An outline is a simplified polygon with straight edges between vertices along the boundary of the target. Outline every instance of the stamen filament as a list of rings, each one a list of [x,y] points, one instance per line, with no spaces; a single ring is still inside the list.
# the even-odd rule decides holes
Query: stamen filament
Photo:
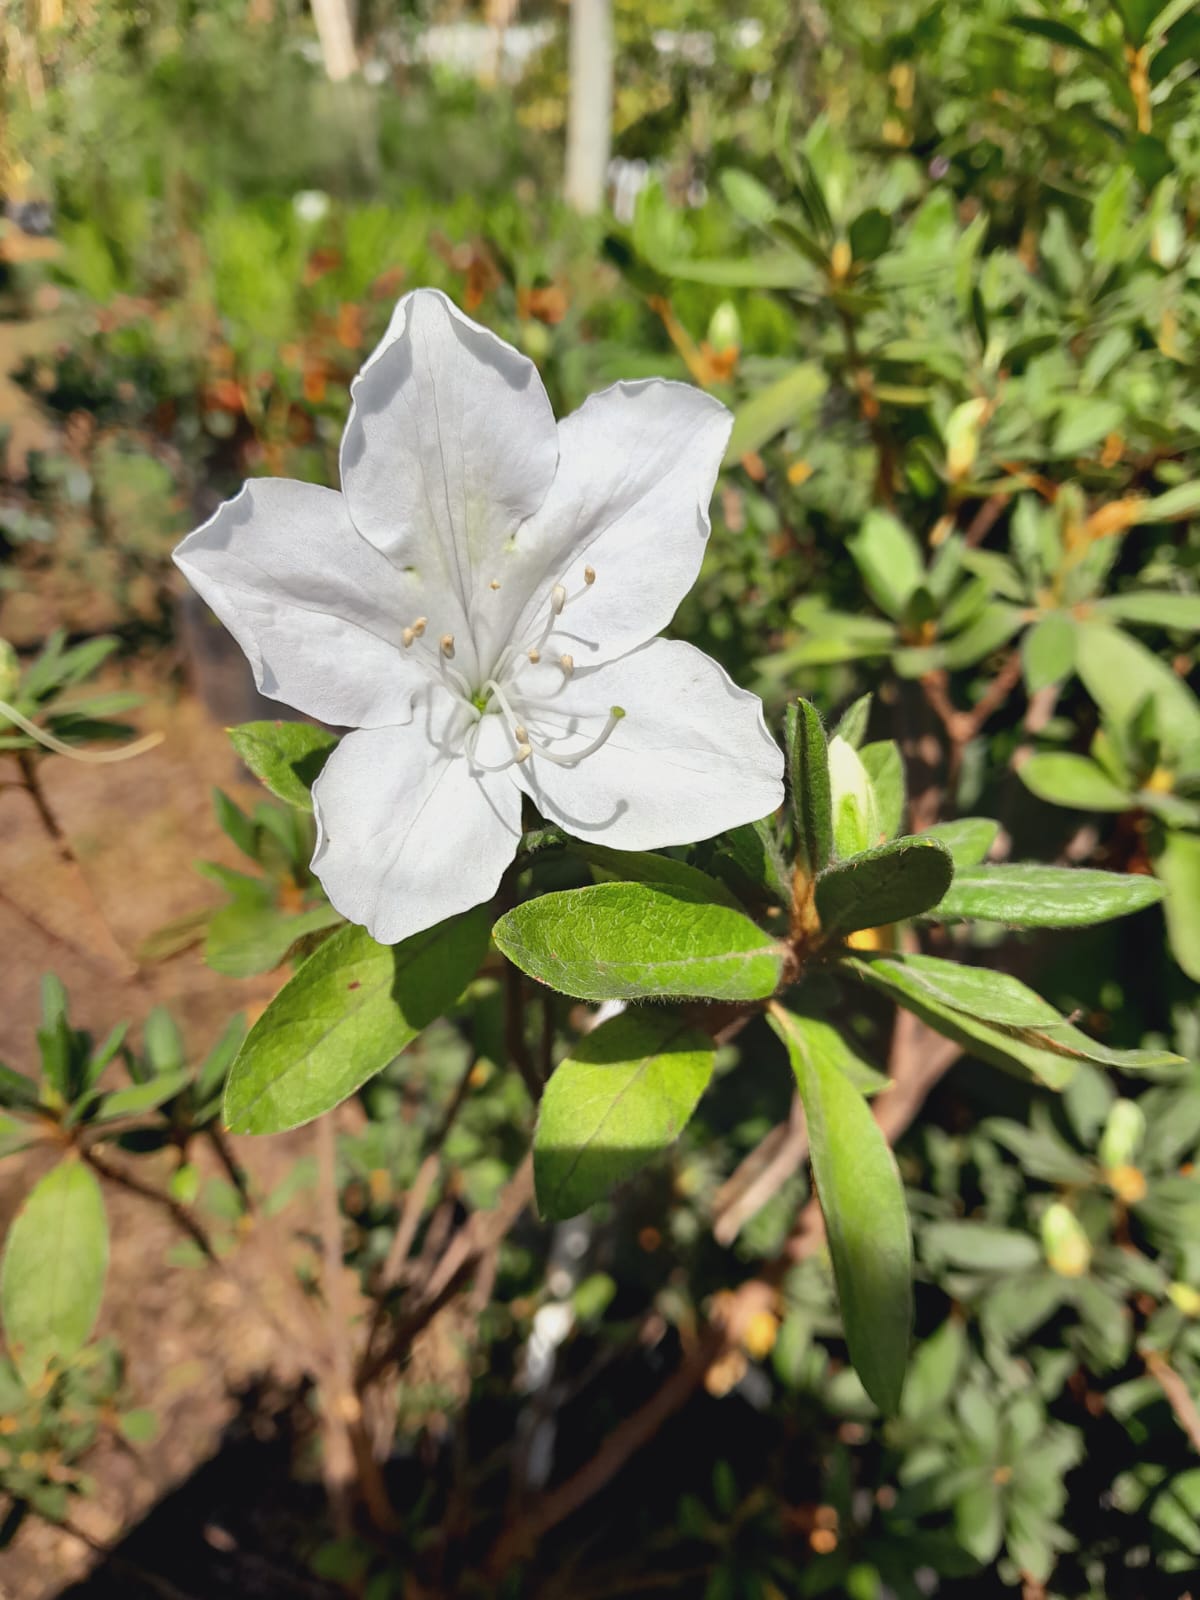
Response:
[[[557,755],[538,741],[528,740],[529,746],[538,756],[558,766],[571,767],[593,754],[605,744],[627,713],[622,707],[612,706],[609,718],[602,732],[586,746],[568,756]]]

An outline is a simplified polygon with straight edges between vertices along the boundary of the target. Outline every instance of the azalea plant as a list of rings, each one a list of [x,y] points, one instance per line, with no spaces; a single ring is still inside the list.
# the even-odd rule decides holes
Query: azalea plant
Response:
[[[123,1207],[161,1219],[171,1266],[258,1315],[310,1385],[332,1515],[298,1558],[349,1592],[613,1593],[693,1580],[708,1594],[1134,1593],[1149,1568],[1184,1583],[1200,1549],[1196,1072],[1196,516],[1195,26],[1188,6],[1066,1],[762,10],[763,33],[700,0],[657,5],[653,41],[629,8],[615,135],[629,189],[613,217],[582,225],[522,187],[539,170],[490,98],[486,138],[448,150],[478,111],[474,85],[365,83],[347,126],[303,59],[200,8],[151,0],[137,46],[155,70],[114,72],[83,22],[46,55],[49,115],[22,114],[58,187],[60,258],[3,280],[26,308],[52,289],[66,334],[23,374],[64,435],[0,506],[5,593],[43,583],[71,633],[119,625],[126,644],[172,627],[171,546],[199,606],[212,608],[280,716],[230,728],[233,751],[266,792],[213,794],[225,854],[201,864],[209,903],[147,938],[136,957],[157,964],[198,946],[253,1023],[152,1015],[94,1046],[51,979],[37,1037],[0,1078],[0,1149],[18,1197],[0,1291],[9,1365],[0,1367],[0,1543],[28,1508],[69,1524],[98,1435],[145,1441],[152,1427],[95,1329],[124,1311]],[[13,603],[0,746],[52,794],[57,760],[115,733],[82,684],[108,646],[53,639],[40,662]],[[525,130],[559,126],[556,41],[513,94]],[[416,133],[431,104],[446,145]],[[412,177],[435,141],[438,175]]]
[[[234,741],[269,789],[317,818],[312,869],[345,927],[319,944],[251,1030],[232,1068],[224,1107],[234,1132],[277,1132],[324,1114],[386,1065],[469,985],[492,940],[503,959],[557,993],[605,1005],[547,1080],[526,1073],[539,1109],[532,1170],[541,1213],[562,1218],[582,1210],[679,1136],[713,1075],[716,1041],[765,1009],[797,1076],[854,1359],[870,1393],[888,1410],[898,1404],[911,1311],[909,1230],[896,1168],[863,1096],[864,1064],[833,1022],[846,1000],[807,1001],[811,973],[881,990],[952,1041],[1061,1088],[1081,1060],[1132,1068],[1169,1066],[1170,1052],[1118,1051],[1093,1041],[1022,984],[905,947],[864,949],[863,933],[932,917],[1033,927],[1082,925],[1146,907],[1161,895],[1154,880],[1052,868],[987,865],[996,825],[972,818],[904,837],[904,778],[896,746],[864,742],[869,704],[856,705],[830,741],[808,702],[790,706],[785,733],[789,810],[781,817],[785,755],[766,730],[760,703],[693,647],[656,638],[698,573],[709,529],[708,504],[732,420],[710,397],[679,383],[620,384],[556,425],[534,364],[429,290],[401,300],[384,340],[359,373],[342,448],[342,493],[287,481],[254,481],[179,546],[177,563],[244,648],[261,690],[326,723],[355,729],[339,740],[292,722],[239,729]],[[543,867],[564,857],[601,881],[547,891]]]

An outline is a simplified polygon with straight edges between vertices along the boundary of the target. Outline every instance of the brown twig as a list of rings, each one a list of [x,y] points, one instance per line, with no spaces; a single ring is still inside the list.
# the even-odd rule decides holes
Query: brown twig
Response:
[[[770,1201],[779,1189],[800,1168],[808,1153],[807,1126],[800,1097],[795,1095],[788,1120],[770,1131],[755,1149],[748,1154],[715,1196],[712,1233],[718,1243],[727,1246],[735,1240],[742,1227]]]
[[[360,1394],[386,1369],[405,1354],[414,1339],[451,1298],[472,1271],[499,1245],[533,1197],[532,1155],[527,1155],[502,1192],[494,1210],[475,1212],[453,1236],[424,1284],[419,1299],[398,1323],[387,1346],[382,1351],[365,1353],[357,1378],[357,1389]]]
[[[1182,1377],[1173,1368],[1162,1353],[1156,1350],[1143,1348],[1141,1352],[1147,1370],[1159,1384],[1177,1421],[1196,1451],[1200,1453],[1200,1409]]]
[[[205,1228],[188,1208],[169,1194],[111,1164],[93,1148],[85,1148],[82,1153],[86,1163],[104,1180],[131,1193],[135,1194],[165,1210],[171,1217],[177,1227],[193,1241],[211,1264],[221,1264],[220,1259]]]
[[[340,1197],[337,1179],[336,1127],[332,1113],[318,1118],[315,1133],[318,1174],[318,1203],[329,1372],[321,1391],[324,1444],[323,1472],[335,1524],[343,1536],[353,1529],[353,1490],[356,1482],[371,1518],[378,1528],[385,1531],[395,1525],[394,1513],[365,1429],[361,1403],[354,1385],[354,1364],[351,1349],[351,1314],[347,1296]]]
[[[980,506],[965,530],[964,539],[967,545],[973,547],[980,545],[1007,508],[1011,497],[1008,492],[998,491],[988,497]]]
[[[24,789],[29,796],[44,831],[53,845],[59,857],[78,883],[101,930],[110,955],[114,958],[122,977],[128,979],[138,976],[138,967],[121,945],[112,929],[70,840],[58,819],[41,782],[38,759],[31,750],[22,749],[15,753]]]

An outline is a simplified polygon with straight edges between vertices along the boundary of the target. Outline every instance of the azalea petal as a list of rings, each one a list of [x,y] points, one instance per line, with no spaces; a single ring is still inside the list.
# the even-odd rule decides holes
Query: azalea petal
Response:
[[[521,833],[521,797],[506,774],[473,767],[462,752],[462,729],[470,724],[470,713],[439,686],[422,697],[408,726],[356,731],[343,738],[312,790],[320,833],[312,865],[336,909],[383,944],[393,944],[490,898],[516,851]]]
[[[640,850],[698,841],[773,812],[783,801],[783,755],[766,730],[759,698],[736,687],[719,665],[690,644],[657,639],[614,662],[577,673],[537,714],[526,704],[532,736],[566,759],[601,733],[614,706],[626,712],[604,745],[571,766],[554,765],[536,752],[512,771],[544,816],[575,835],[621,849]]]
[[[494,607],[501,555],[520,524],[541,506],[554,476],[559,445],[552,410],[534,363],[462,314],[436,290],[418,290],[399,301],[387,334],[352,385],[353,407],[342,445],[342,481],[355,525],[370,542],[410,572],[421,596],[420,607],[434,636],[454,634],[463,673],[475,677],[477,665],[469,641],[475,611]]]
[[[340,726],[374,726],[408,720],[413,691],[425,680],[420,665],[402,650],[402,627],[412,614],[406,580],[352,527],[343,497],[331,490],[280,478],[252,480],[176,549],[175,560],[191,584],[232,633],[247,656],[261,692],[307,714]]]
[[[516,537],[516,555],[532,570],[523,581],[531,596],[510,629],[517,643],[535,643],[550,613],[553,587],[561,584],[570,598],[542,652],[570,653],[578,664],[611,661],[661,632],[698,576],[711,526],[707,511],[733,422],[729,411],[702,391],[682,383],[652,380],[618,384],[592,397],[559,424],[559,467],[550,491],[535,518]],[[589,585],[587,568],[596,574]]]

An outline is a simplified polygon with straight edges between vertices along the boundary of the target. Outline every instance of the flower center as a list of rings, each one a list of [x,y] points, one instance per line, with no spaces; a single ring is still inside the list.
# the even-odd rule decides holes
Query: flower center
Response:
[[[530,640],[511,643],[502,650],[489,675],[480,683],[471,683],[453,663],[456,652],[455,636],[448,632],[427,641],[428,617],[419,617],[401,631],[404,650],[418,649],[432,672],[472,715],[463,731],[463,753],[481,770],[500,770],[536,756],[558,766],[573,767],[604,745],[626,714],[623,707],[613,705],[601,730],[585,744],[565,752],[554,749],[545,735],[529,731],[541,712],[554,711],[553,702],[575,673],[574,657],[565,652],[545,663],[557,665],[563,675],[557,689],[533,696],[523,691],[519,679],[527,666],[538,666],[565,607],[586,595],[596,581],[596,571],[590,565],[584,568],[584,587],[570,595],[563,584],[555,584],[550,592],[548,614]],[[479,760],[477,752],[486,717],[501,717],[511,743],[511,754],[502,762],[489,764]],[[571,716],[572,727],[557,734],[558,739],[569,739],[577,733]],[[494,591],[500,588],[499,580],[489,586]]]

